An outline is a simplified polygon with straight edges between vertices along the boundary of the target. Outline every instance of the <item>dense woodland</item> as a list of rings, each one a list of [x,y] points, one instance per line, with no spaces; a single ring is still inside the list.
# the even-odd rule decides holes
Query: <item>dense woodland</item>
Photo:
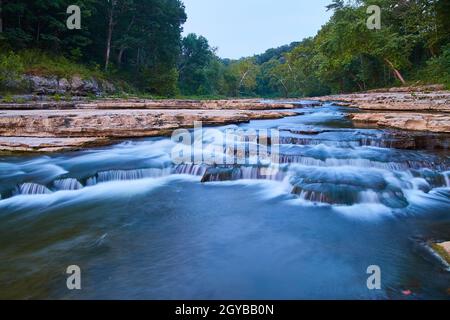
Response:
[[[0,0],[0,90],[7,91],[11,78],[24,73],[64,76],[68,73],[78,73],[83,76],[97,76],[114,80],[127,90],[162,96],[216,96],[239,97],[255,96],[274,97],[297,97],[357,91],[408,83],[444,83],[450,86],[450,0],[358,0],[354,1],[332,0],[327,9],[333,11],[332,17],[315,36],[278,48],[268,50],[262,54],[237,60],[220,59],[205,37],[193,34],[182,37],[183,25],[187,18],[182,0]],[[68,30],[66,26],[67,7],[73,4],[80,5],[82,13],[82,30]],[[371,4],[378,4],[382,10],[382,29],[370,31],[365,24],[368,17],[366,9]]]

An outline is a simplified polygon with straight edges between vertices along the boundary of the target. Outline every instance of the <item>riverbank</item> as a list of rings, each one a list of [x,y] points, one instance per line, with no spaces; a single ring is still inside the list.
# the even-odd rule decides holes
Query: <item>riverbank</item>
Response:
[[[223,299],[231,297],[250,299],[281,297],[288,299],[310,298],[337,299],[448,299],[449,268],[430,246],[450,239],[449,165],[447,148],[449,143],[431,142],[440,134],[384,129],[354,127],[346,115],[353,109],[329,104],[301,108],[298,116],[239,124],[236,128],[244,131],[276,129],[280,131],[279,162],[267,171],[267,162],[255,163],[252,154],[228,147],[214,150],[234,161],[227,165],[213,164],[208,160],[215,140],[205,131],[193,136],[195,145],[204,140],[204,149],[183,148],[170,138],[132,139],[111,146],[50,155],[20,154],[1,156],[0,185],[0,248],[5,267],[0,269],[0,298],[64,299],[163,298],[204,298]],[[67,292],[61,268],[74,262],[82,266],[88,281],[81,292]],[[372,264],[380,265],[386,275],[381,290],[366,290],[366,268]],[[197,151],[195,159],[175,162],[173,151]],[[100,109],[58,110],[65,113],[106,112]],[[216,128],[213,134],[227,133],[225,128]],[[254,140],[249,139],[244,148],[250,150]],[[24,266],[33,266],[22,277]],[[128,109],[106,111],[129,113]],[[266,151],[264,142],[256,149]],[[268,285],[260,288],[261,278]],[[20,142],[35,138],[18,138]],[[323,278],[332,269],[331,277]],[[43,114],[49,111],[31,110]]]
[[[202,121],[203,125],[222,125],[243,123],[251,120],[274,119],[297,115],[293,109],[318,106],[325,102],[333,102],[339,105],[356,109],[347,115],[356,127],[384,127],[414,131],[414,135],[426,136],[430,133],[437,134],[450,134],[450,91],[446,91],[441,85],[431,86],[394,88],[374,90],[363,93],[310,98],[308,103],[300,105],[290,101],[279,101],[263,102],[257,99],[201,100],[152,100],[135,98],[90,100],[85,98],[57,101],[49,99],[30,100],[20,103],[0,103],[0,151],[15,152],[47,152],[64,151],[109,144],[121,139],[161,136],[168,135],[176,129],[192,127],[195,121]]]
[[[205,101],[183,100],[145,100],[131,99],[129,100],[100,100],[92,102],[30,102],[23,104],[6,104],[0,105],[0,150],[11,152],[47,152],[64,151],[108,144],[123,138],[137,138],[168,135],[176,129],[193,127],[195,121],[201,121],[203,125],[215,125],[238,124],[252,120],[273,119],[297,115],[297,112],[288,110],[296,108],[295,104],[269,103],[262,103],[256,100],[227,100]]]
[[[360,112],[348,114],[355,124],[364,124],[382,127],[388,127],[405,130],[423,131],[443,133],[450,133],[450,91],[446,90],[440,85],[429,85],[431,86],[411,87],[405,87],[373,90],[362,93],[337,95],[311,98],[311,100],[318,101],[333,101],[340,105],[357,108]]]

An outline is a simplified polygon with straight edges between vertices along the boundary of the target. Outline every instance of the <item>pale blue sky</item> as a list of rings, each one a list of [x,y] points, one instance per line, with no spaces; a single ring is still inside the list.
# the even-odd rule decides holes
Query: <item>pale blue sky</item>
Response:
[[[218,56],[225,58],[238,58],[264,52],[268,48],[277,47],[295,41],[299,41],[306,37],[315,35],[322,25],[328,21],[332,12],[327,12],[325,6],[331,3],[331,0],[183,0],[189,18],[184,26],[184,34],[195,33],[205,36],[209,41],[211,46],[218,47]]]

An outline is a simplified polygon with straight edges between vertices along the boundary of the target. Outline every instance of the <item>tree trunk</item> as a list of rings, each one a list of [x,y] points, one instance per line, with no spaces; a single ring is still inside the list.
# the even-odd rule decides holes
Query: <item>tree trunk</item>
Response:
[[[289,93],[288,89],[282,80],[283,79],[280,79],[280,83],[282,84],[285,94],[285,98],[288,98]]]
[[[249,68],[248,70],[246,70],[241,79],[239,83],[239,89],[242,85],[242,84],[250,70]]]
[[[121,47],[119,51],[118,58],[118,65],[120,66],[122,63],[122,58],[124,53],[126,49],[125,47]]]
[[[137,50],[136,63],[137,68],[140,64],[140,48],[138,48]]]
[[[40,36],[40,21],[38,21],[37,27],[36,42],[39,42]]]
[[[429,50],[432,57],[436,57],[436,54],[434,49],[432,45],[431,47],[430,45]]]
[[[350,75],[353,79],[359,88],[361,92],[365,90],[364,87],[365,89],[365,85],[363,85],[359,82],[357,77],[352,73],[351,72],[349,73]]]
[[[245,80],[245,79],[247,75],[250,71],[250,69],[248,69],[248,71],[247,69],[241,78],[238,86],[238,96],[240,96],[240,90],[244,80]]]
[[[385,60],[392,69],[394,74],[399,81],[404,85],[406,84],[406,82],[401,74],[395,67],[391,61],[385,58]]]
[[[287,98],[289,93],[288,89],[285,84],[283,80],[282,79],[275,76],[273,77],[277,80],[279,81],[282,86],[285,94],[285,98]]]
[[[124,53],[127,48],[127,46],[126,45],[122,45],[120,48],[118,56],[118,61],[119,67],[122,63],[122,61],[123,55]],[[126,34],[128,34],[131,29],[135,19],[135,15],[134,14],[127,28]]]
[[[3,26],[2,11],[2,0],[0,0],[0,33],[4,32],[3,31]]]
[[[105,67],[105,71],[108,71],[108,68],[110,60],[111,45],[113,28],[114,23],[113,20],[114,8],[115,4],[115,0],[113,0],[109,11],[108,33],[107,38],[106,48]]]

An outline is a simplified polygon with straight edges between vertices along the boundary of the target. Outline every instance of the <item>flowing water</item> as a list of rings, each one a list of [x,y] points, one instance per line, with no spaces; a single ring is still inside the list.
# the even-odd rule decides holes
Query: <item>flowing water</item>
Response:
[[[170,155],[175,143],[169,137],[128,141],[109,147],[62,154],[31,156],[2,156],[0,163],[0,298],[22,298],[229,299],[334,299],[374,299],[429,298],[448,299],[450,295],[450,268],[429,250],[426,241],[450,240],[450,183],[448,137],[423,136],[397,131],[354,127],[345,116],[349,109],[329,104],[318,107],[301,107],[298,116],[275,120],[254,121],[238,126],[242,129],[280,129],[280,164],[272,175],[261,174],[262,165],[216,166],[190,163],[174,164]],[[82,291],[69,291],[66,286],[66,267],[78,264],[82,273]],[[375,264],[381,268],[381,290],[368,290],[366,268]]]

